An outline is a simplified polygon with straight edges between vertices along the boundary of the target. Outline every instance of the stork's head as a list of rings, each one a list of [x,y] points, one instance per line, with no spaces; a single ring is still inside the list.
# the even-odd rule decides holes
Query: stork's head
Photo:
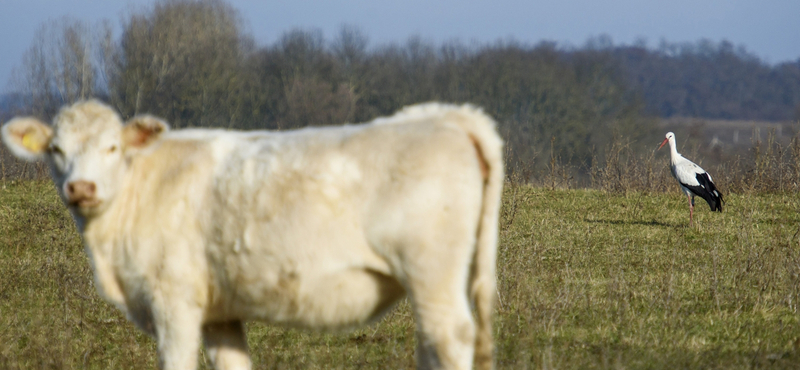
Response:
[[[119,116],[113,109],[96,100],[79,102],[61,109],[53,121],[52,126],[31,117],[16,118],[3,125],[1,131],[3,142],[17,158],[31,161],[44,160],[48,164],[52,178],[64,201],[74,214],[87,217],[102,213],[117,193],[123,182],[131,156],[152,143],[168,126],[162,121],[148,116],[136,117],[123,126]]]
[[[674,133],[670,132],[669,131],[666,135],[665,139],[663,140],[658,149],[659,149],[669,142],[674,142],[674,137],[675,137]]]

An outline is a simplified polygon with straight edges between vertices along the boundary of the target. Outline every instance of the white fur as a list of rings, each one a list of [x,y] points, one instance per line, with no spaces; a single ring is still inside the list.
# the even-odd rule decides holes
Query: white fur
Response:
[[[104,200],[97,210],[71,209],[86,243],[101,295],[126,312],[132,321],[157,339],[161,366],[165,369],[193,369],[202,337],[218,370],[251,368],[242,321],[260,320],[292,326],[330,330],[352,328],[375,320],[405,294],[410,296],[419,331],[418,363],[420,368],[470,369],[475,355],[479,368],[491,368],[491,320],[499,207],[503,177],[502,144],[490,118],[474,107],[430,104],[406,108],[396,115],[367,124],[330,128],[312,128],[288,132],[200,130],[166,131],[145,150],[117,157],[104,151],[122,129],[115,112],[107,109],[106,125],[82,122],[96,116],[81,113],[87,109],[99,109],[95,101],[62,109],[53,138],[66,149],[65,168],[54,163],[54,177],[95,181]],[[469,291],[473,294],[478,314],[477,324],[471,313]]]

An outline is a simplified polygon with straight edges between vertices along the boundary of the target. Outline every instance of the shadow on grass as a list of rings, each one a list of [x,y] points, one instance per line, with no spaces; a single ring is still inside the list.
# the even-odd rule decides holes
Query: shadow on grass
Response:
[[[684,227],[687,225],[681,224],[676,224],[654,220],[615,220],[593,219],[583,219],[584,222],[594,223],[598,223],[614,225],[632,225],[655,226],[673,228]]]

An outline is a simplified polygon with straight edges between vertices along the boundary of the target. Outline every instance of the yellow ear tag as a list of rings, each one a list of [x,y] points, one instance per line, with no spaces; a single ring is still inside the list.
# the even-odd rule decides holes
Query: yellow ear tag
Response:
[[[29,132],[24,134],[22,139],[22,143],[24,147],[31,151],[35,153],[39,153],[43,151],[44,147],[44,143],[40,140],[39,136],[34,132]]]

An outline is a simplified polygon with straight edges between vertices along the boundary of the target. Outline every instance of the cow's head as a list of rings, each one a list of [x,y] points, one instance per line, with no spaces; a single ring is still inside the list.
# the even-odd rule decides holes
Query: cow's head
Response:
[[[165,122],[150,116],[138,116],[123,125],[119,116],[113,109],[95,100],[79,102],[61,109],[50,126],[32,117],[15,118],[3,125],[1,132],[3,142],[16,157],[30,161],[45,160],[50,167],[52,178],[64,201],[74,213],[84,217],[91,217],[102,213],[113,200],[124,180],[131,157],[152,144],[168,127]]]

